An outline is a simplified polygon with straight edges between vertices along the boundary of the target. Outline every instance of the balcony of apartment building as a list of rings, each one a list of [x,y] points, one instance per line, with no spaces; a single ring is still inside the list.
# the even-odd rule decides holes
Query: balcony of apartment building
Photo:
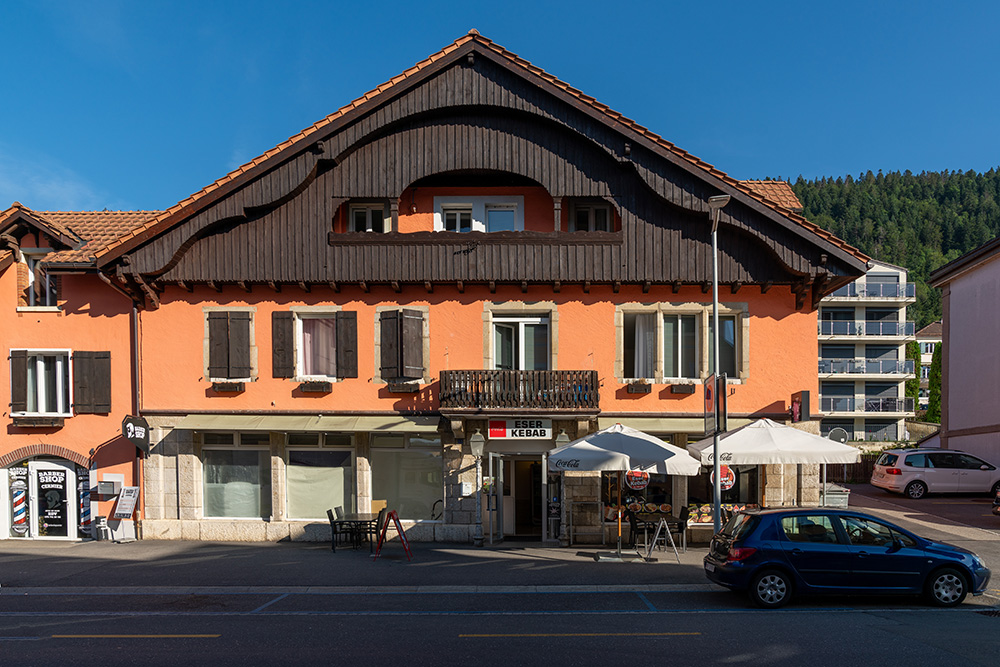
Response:
[[[910,397],[870,397],[840,396],[820,396],[820,409],[826,416],[833,417],[858,416],[878,416],[890,418],[901,418],[912,415],[914,411],[914,399]]]
[[[440,409],[452,413],[487,413],[508,414],[520,412],[530,413],[585,413],[596,414],[599,410],[599,387],[597,370],[522,370],[492,369],[488,370],[448,370],[440,372]]]
[[[844,320],[824,319],[819,322],[819,339],[824,340],[852,340],[865,339],[883,342],[895,342],[902,343],[915,339],[915,323],[910,321],[905,322],[888,320]]]
[[[916,301],[914,283],[883,282],[872,282],[856,281],[837,290],[823,299],[824,303],[855,303],[863,301],[869,301],[902,306]]]
[[[833,379],[838,378],[849,379],[890,378],[898,380],[914,379],[915,375],[914,360],[876,359],[853,358],[849,359],[837,358],[820,358],[818,365],[820,379]]]

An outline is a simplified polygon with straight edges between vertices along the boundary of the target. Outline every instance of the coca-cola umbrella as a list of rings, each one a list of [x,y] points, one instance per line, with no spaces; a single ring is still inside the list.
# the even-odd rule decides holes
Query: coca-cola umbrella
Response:
[[[634,470],[650,473],[692,476],[700,474],[700,465],[686,450],[672,445],[654,436],[621,424],[614,425],[583,437],[550,451],[548,458],[549,468],[554,470],[587,471],[615,471],[619,472],[617,521],[618,525],[618,538],[617,549],[619,558],[621,553],[621,472]]]
[[[727,464],[809,464],[854,463],[859,460],[860,452],[857,448],[763,418],[720,435],[718,447],[720,462]],[[688,451],[704,465],[712,465],[713,438],[707,438],[688,445]]]

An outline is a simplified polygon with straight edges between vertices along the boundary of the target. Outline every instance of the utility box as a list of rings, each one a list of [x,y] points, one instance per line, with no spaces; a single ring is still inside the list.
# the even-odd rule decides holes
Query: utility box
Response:
[[[827,483],[825,489],[825,498],[821,495],[821,500],[824,506],[828,507],[847,508],[849,500],[850,489],[831,483]]]
[[[114,496],[120,494],[122,486],[122,482],[116,480],[114,481],[98,481],[97,486],[97,494],[103,496]]]

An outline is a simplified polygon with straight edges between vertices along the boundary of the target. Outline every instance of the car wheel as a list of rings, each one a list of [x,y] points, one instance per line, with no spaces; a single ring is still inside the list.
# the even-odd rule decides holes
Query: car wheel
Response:
[[[950,568],[946,568],[933,572],[926,583],[926,593],[931,603],[937,606],[946,607],[957,606],[963,602],[968,592],[968,587],[964,576],[957,570]]]
[[[904,494],[911,499],[920,499],[927,493],[927,485],[919,481],[915,481],[910,483],[905,487]]]
[[[995,498],[999,493],[1000,495],[1000,480],[993,485],[993,486],[990,492],[991,496]]]
[[[749,592],[751,600],[758,606],[764,608],[777,608],[786,604],[792,596],[792,582],[789,576],[780,570],[767,570],[754,577]]]

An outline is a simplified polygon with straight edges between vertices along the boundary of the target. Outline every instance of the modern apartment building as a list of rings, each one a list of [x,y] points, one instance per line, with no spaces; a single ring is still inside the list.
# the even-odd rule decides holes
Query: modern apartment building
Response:
[[[906,269],[874,260],[864,277],[835,291],[819,303],[819,364],[821,429],[824,435],[837,427],[845,429],[852,440],[879,441],[898,441],[906,438],[905,419],[914,416],[914,399],[905,397],[905,381],[915,377],[914,361],[906,359],[906,343],[915,340],[915,324],[906,320],[906,306],[915,302],[915,285],[907,281]]]
[[[918,402],[918,410],[927,410],[929,399],[929,382],[930,370],[936,345],[941,345],[943,338],[943,325],[941,320],[928,325],[917,331],[916,338],[920,348],[920,363],[919,376],[920,380]]]

